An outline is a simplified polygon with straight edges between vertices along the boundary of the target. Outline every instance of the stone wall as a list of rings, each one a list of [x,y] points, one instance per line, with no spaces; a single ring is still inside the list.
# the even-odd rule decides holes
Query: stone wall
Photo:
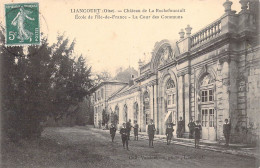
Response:
[[[237,121],[234,126],[236,134],[236,138],[234,138],[234,141],[242,142],[247,143],[256,143],[259,139],[259,130],[260,98],[260,55],[259,46],[253,46],[248,43],[244,42],[241,46],[241,54],[239,58],[239,62],[238,66],[240,76],[238,76],[237,81],[238,96]]]

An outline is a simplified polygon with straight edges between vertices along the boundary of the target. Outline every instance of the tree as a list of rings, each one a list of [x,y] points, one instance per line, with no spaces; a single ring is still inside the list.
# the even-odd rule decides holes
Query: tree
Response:
[[[128,83],[131,79],[132,81],[132,76],[137,77],[138,73],[134,68],[130,67],[124,70],[122,69],[124,68],[119,68],[119,70],[117,70],[117,73],[115,77],[113,78],[120,81],[123,82]]]
[[[39,137],[42,130],[41,122],[45,121],[46,116],[53,116],[57,120],[66,115],[71,115],[72,112],[68,110],[71,106],[76,106],[79,102],[83,101],[83,98],[89,94],[89,90],[92,86],[91,73],[91,68],[89,68],[85,65],[85,61],[82,56],[75,59],[73,53],[75,42],[69,43],[69,39],[64,37],[64,35],[58,35],[56,44],[50,46],[45,38],[43,41],[41,47],[33,46],[28,47],[28,55],[22,55],[25,48],[21,47],[4,47],[4,39],[3,32],[0,30],[0,49],[2,80],[1,87],[3,100],[2,103],[2,120],[4,121],[2,129],[3,134],[14,140],[21,138]]]
[[[95,85],[97,85],[101,83],[112,79],[112,75],[108,72],[106,71],[102,71],[102,72],[95,75],[94,84]]]
[[[89,88],[92,87],[92,80],[90,79],[91,73],[91,68],[85,67],[85,61],[82,55],[75,61],[75,58],[72,58],[75,42],[74,40],[70,45],[68,37],[65,40],[63,36],[58,36],[58,43],[53,45],[52,47],[54,51],[52,57],[52,64],[55,70],[55,71],[52,77],[53,78],[52,87],[53,92],[52,93],[52,101],[54,105],[54,109],[52,115],[56,121],[64,117],[65,116],[72,115],[70,111],[68,111],[69,107],[83,101],[83,98],[89,94]]]

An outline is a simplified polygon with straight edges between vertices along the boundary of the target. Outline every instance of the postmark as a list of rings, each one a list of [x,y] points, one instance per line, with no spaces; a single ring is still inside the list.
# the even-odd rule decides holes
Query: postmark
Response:
[[[5,42],[6,46],[14,46],[35,45],[40,45],[40,35],[39,8],[39,4],[37,3],[20,3],[16,4],[5,4],[5,15],[6,29],[6,33]]]

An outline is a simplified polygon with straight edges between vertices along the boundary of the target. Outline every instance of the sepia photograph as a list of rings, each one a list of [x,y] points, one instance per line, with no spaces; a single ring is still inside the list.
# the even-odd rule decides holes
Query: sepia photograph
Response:
[[[259,0],[101,0],[0,0],[0,140],[1,144],[0,167],[9,168],[170,168],[260,168],[260,35]]]

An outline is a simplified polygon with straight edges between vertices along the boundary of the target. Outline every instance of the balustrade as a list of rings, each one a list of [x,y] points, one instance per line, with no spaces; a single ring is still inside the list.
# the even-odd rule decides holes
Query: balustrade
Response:
[[[221,20],[218,20],[216,21],[210,25],[198,32],[191,36],[191,47],[195,47],[195,46],[200,44],[206,41],[215,37],[219,34],[221,33]]]

